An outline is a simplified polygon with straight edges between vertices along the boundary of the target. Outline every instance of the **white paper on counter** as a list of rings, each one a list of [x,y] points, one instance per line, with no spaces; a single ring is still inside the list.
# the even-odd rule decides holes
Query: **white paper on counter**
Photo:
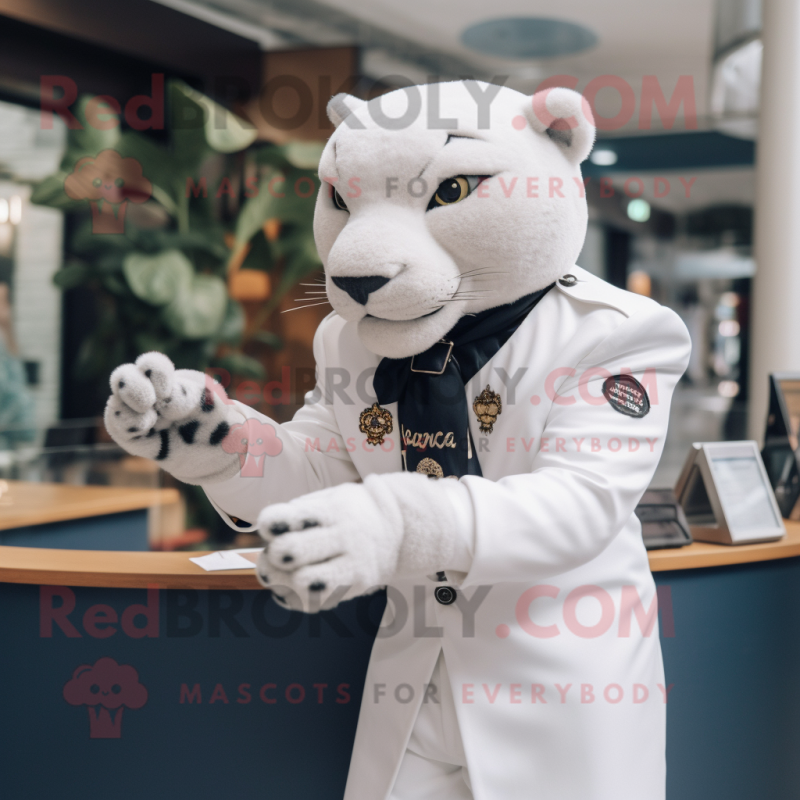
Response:
[[[204,556],[195,557],[188,559],[207,571],[229,570],[236,569],[254,569],[258,555],[262,552],[263,548],[246,548],[222,551],[218,551]]]

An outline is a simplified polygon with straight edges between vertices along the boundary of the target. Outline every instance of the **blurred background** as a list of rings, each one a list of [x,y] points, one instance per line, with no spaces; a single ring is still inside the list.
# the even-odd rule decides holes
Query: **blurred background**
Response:
[[[561,84],[583,92],[598,118],[599,139],[585,171],[591,222],[579,265],[618,286],[650,296],[682,315],[695,345],[689,369],[676,394],[669,440],[653,486],[673,486],[691,441],[747,438],[752,338],[753,224],[757,193],[755,148],[761,99],[762,11],[760,0],[566,1],[556,5],[533,0],[389,3],[385,0],[130,0],[116,5],[92,0],[0,0],[0,480],[176,489],[167,508],[154,504],[148,523],[149,547],[160,549],[248,544],[220,522],[199,491],[173,484],[153,463],[128,457],[110,442],[100,422],[110,369],[151,348],[166,352],[180,366],[211,371],[237,397],[281,421],[290,418],[313,383],[312,334],[331,306],[311,298],[322,273],[311,230],[319,153],[331,129],[324,111],[329,96],[343,90],[368,99],[402,85],[470,76],[529,92]],[[750,424],[762,429],[764,408]]]

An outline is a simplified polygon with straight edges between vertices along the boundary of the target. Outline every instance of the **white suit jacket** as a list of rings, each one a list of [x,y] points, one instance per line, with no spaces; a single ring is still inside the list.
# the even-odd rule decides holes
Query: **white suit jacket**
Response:
[[[445,606],[435,600],[436,575],[392,587],[384,618],[387,634],[376,639],[371,657],[345,800],[376,800],[388,796],[439,651],[444,652],[476,800],[659,800],[664,797],[666,697],[653,582],[634,509],[657,467],[667,431],[670,398],[690,356],[690,337],[676,313],[648,299],[622,291],[575,266],[575,285],[558,284],[544,297],[509,340],[465,387],[468,406],[487,385],[502,398],[502,410],[491,434],[481,433],[476,416],[470,410],[471,431],[484,477],[465,476],[475,519],[473,560],[468,573],[446,576],[457,589],[458,602]],[[373,402],[371,378],[380,359],[361,344],[354,326],[333,313],[322,322],[314,342],[319,385],[292,421],[276,427],[284,446],[279,469],[265,469],[264,480],[238,477],[205,489],[220,512],[253,521],[263,506],[373,473],[402,470],[397,404],[387,406],[396,424],[381,448],[369,446],[359,428],[359,413]],[[607,377],[631,373],[648,393],[650,413],[634,417],[614,408],[602,394]]]

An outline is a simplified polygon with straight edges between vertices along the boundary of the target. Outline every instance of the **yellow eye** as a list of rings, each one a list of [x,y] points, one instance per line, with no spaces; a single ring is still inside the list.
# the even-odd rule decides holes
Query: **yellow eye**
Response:
[[[444,181],[440,184],[434,196],[432,205],[451,205],[460,202],[468,196],[471,190],[470,185],[466,177],[462,176],[458,176]]]

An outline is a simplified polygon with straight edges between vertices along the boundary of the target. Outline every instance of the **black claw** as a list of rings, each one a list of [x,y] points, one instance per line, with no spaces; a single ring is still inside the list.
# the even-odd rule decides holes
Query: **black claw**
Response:
[[[273,590],[271,590],[274,597],[283,602],[283,603],[287,603],[285,597],[280,595]]]
[[[138,431],[139,430],[138,427],[131,427],[127,429],[127,432],[132,433],[134,433]]]
[[[157,456],[156,455],[156,460],[165,460],[169,455],[169,435],[168,430],[164,429],[165,430],[160,431],[161,439],[161,445],[160,450]]]
[[[185,443],[189,444],[193,444],[196,432],[200,424],[197,420],[193,420],[177,428],[179,433],[179,434]]]
[[[302,524],[302,529],[306,529],[315,527],[319,526],[319,522],[315,520],[304,520]]]
[[[284,563],[290,563],[294,561],[294,560],[293,556],[289,555],[284,555],[282,559],[283,564]]]
[[[153,370],[149,369],[144,373],[147,378],[150,378]]]
[[[147,434],[147,438],[150,438],[156,435],[156,430],[154,427],[150,429]]]
[[[269,531],[274,535],[282,535],[290,530],[288,523],[275,523],[270,526]]]
[[[209,440],[209,445],[217,445],[227,436],[230,430],[230,425],[226,422],[221,422],[212,433]]]
[[[326,589],[326,583],[319,581],[309,584],[309,590],[314,592],[323,591]]]
[[[265,574],[261,573],[259,573],[260,577],[263,582],[268,584],[269,583],[269,579],[268,578]]]
[[[117,410],[119,411],[115,411],[115,416],[119,416],[121,415],[121,411]]]

